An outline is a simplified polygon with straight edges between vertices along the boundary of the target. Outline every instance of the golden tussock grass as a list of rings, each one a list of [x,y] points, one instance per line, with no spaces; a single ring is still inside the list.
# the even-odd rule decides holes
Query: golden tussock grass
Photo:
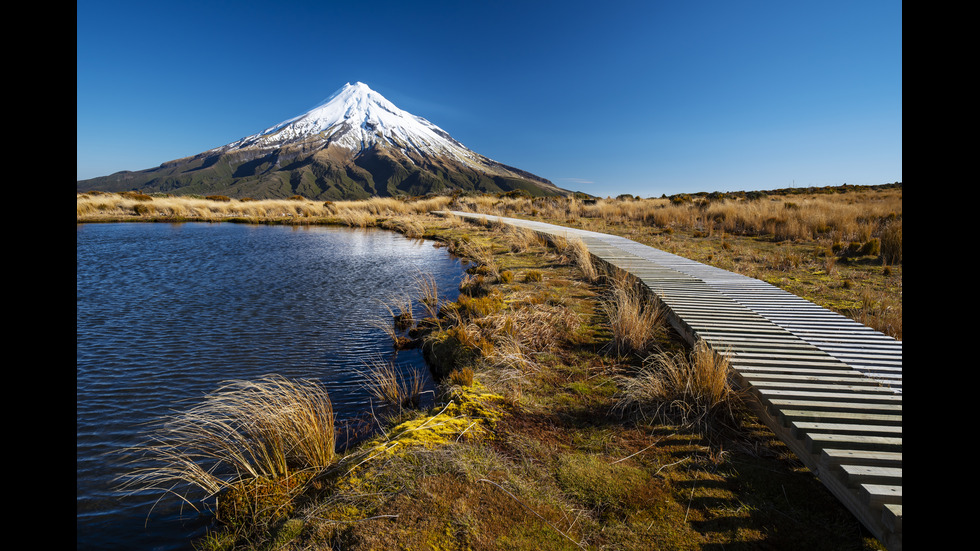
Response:
[[[458,210],[501,216],[523,215],[560,222],[569,219],[590,219],[612,224],[631,224],[699,230],[707,233],[724,232],[736,235],[773,235],[778,239],[813,239],[824,237],[846,242],[865,241],[881,233],[886,222],[900,216],[902,212],[902,189],[855,190],[844,193],[801,193],[797,195],[768,195],[754,198],[678,196],[672,198],[624,199],[530,198],[458,198],[452,207]]]
[[[431,274],[420,271],[413,277],[416,291],[416,296],[429,318],[437,319],[441,308],[442,304],[439,294],[438,284],[435,278]]]
[[[882,257],[886,264],[898,264],[902,263],[902,220],[894,220],[888,222],[882,230],[880,244]]]
[[[537,233],[530,229],[516,226],[508,226],[505,234],[508,242],[513,252],[524,253],[528,252],[535,248],[543,245],[545,241]]]
[[[494,251],[494,247],[491,242],[484,240],[465,240],[460,242],[456,253],[471,260],[477,264],[477,268],[482,268],[482,274],[494,279],[499,276],[499,266]]]
[[[411,327],[414,321],[413,303],[411,297],[404,294],[393,293],[383,300],[377,300],[388,313],[387,317],[381,316],[371,321],[371,325],[383,331],[391,340],[396,349],[408,348],[411,344],[411,339],[402,334]]]
[[[622,271],[614,275],[606,298],[602,304],[612,332],[611,348],[617,355],[636,354],[643,354],[649,351],[656,342],[657,334],[665,327],[666,317],[658,302],[653,300],[633,277]]]
[[[581,316],[562,304],[522,304],[518,298],[506,309],[500,308],[482,315],[470,323],[471,330],[479,339],[490,343],[483,356],[483,363],[496,369],[515,369],[520,373],[536,372],[539,368],[535,358],[540,354],[556,352],[563,347],[575,342],[582,323]]]
[[[183,196],[148,195],[129,193],[85,193],[76,195],[76,217],[79,222],[104,219],[151,218],[198,220],[208,221],[238,218],[257,221],[280,221],[284,219],[320,219],[333,218],[353,227],[363,227],[378,224],[378,219],[396,217],[404,223],[410,215],[425,213],[445,208],[451,200],[448,196],[414,200],[376,197],[358,201],[313,201],[301,198],[295,199],[265,199],[261,200],[209,199],[203,197]]]
[[[590,282],[594,282],[598,279],[599,274],[592,257],[585,242],[580,238],[575,237],[567,239],[567,249],[563,252],[582,272],[584,278]]]
[[[417,368],[412,367],[405,372],[401,371],[392,361],[375,360],[369,364],[362,373],[365,379],[364,386],[373,397],[382,405],[403,408],[417,407],[420,403],[425,384],[425,379],[422,372]]]
[[[500,198],[478,200],[466,197],[458,197],[452,208],[497,216],[531,219],[617,235],[723,269],[760,279],[849,317],[896,338],[901,338],[902,273],[902,186],[898,185],[777,190],[773,192],[745,192],[702,194],[643,199],[627,197],[601,199],[559,198]],[[862,294],[869,292],[880,294],[878,308],[863,308]],[[552,237],[551,243],[558,251],[567,249],[567,239]]]
[[[289,380],[276,374],[252,381],[230,381],[206,396],[201,403],[185,411],[164,419],[144,443],[126,451],[136,466],[122,481],[122,489],[135,491],[160,490],[178,495],[194,506],[194,500],[185,497],[198,489],[210,497],[248,481],[285,479],[299,472],[318,472],[329,467],[335,460],[335,430],[332,404],[326,390],[316,382]]]
[[[849,311],[853,319],[876,330],[902,341],[902,307],[901,302],[896,303],[890,296],[882,292],[865,289],[861,291],[859,305]]]
[[[719,415],[727,419],[732,419],[741,406],[741,395],[731,383],[732,371],[726,356],[714,352],[704,341],[697,341],[689,353],[676,353],[658,352],[647,357],[636,375],[621,378],[621,391],[616,406],[616,410],[633,412],[644,418],[663,418],[667,420],[677,420],[684,424],[704,422]]]
[[[426,229],[425,225],[417,216],[407,215],[400,215],[398,216],[386,219],[381,223],[381,227],[399,232],[407,237],[417,239],[421,238],[425,235]]]

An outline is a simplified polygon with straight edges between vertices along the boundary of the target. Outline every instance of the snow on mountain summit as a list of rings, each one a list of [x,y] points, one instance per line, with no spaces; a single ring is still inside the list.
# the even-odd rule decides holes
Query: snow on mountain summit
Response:
[[[455,140],[445,131],[423,118],[404,111],[362,82],[347,84],[324,101],[306,113],[280,123],[260,133],[245,138],[228,146],[233,149],[256,148],[275,148],[303,142],[320,141],[358,152],[373,146],[391,147],[424,155],[447,155],[468,164],[476,162],[479,156]]]

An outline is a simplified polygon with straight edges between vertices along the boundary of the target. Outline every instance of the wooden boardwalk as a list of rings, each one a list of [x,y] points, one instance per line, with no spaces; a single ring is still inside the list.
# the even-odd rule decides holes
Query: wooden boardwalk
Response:
[[[739,383],[757,398],[757,414],[819,479],[890,551],[900,551],[902,546],[902,342],[761,281],[686,259],[621,237],[519,219],[453,211],[456,216],[494,220],[531,229],[543,234],[582,238],[595,258],[626,271],[641,280],[670,313],[671,323],[690,344],[700,339],[730,359]]]

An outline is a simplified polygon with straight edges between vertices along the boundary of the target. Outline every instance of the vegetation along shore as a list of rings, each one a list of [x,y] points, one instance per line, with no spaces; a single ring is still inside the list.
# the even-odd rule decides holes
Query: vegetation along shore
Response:
[[[517,194],[321,202],[299,198],[270,201],[95,193],[77,195],[77,221],[216,221],[287,224],[332,224],[393,229],[410,237],[431,239],[471,262],[457,300],[448,302],[425,274],[416,274],[417,294],[384,298],[391,316],[378,322],[392,337],[392,347],[422,347],[440,393],[432,407],[420,408],[418,374],[401,375],[382,364],[366,367],[367,383],[377,400],[377,429],[346,448],[335,443],[330,399],[315,383],[272,378],[230,384],[169,421],[178,429],[132,453],[157,462],[126,480],[127,489],[180,486],[191,503],[206,504],[218,527],[195,545],[203,549],[873,549],[883,548],[764,425],[754,418],[719,357],[682,342],[630,278],[593,261],[581,241],[550,239],[494,222],[469,222],[433,211],[458,210],[533,219],[619,235],[699,261],[762,279],[901,339],[902,224],[901,183],[886,186],[780,190],[767,192],[603,199],[584,197],[531,198]],[[215,472],[201,467],[216,463],[223,467]]]

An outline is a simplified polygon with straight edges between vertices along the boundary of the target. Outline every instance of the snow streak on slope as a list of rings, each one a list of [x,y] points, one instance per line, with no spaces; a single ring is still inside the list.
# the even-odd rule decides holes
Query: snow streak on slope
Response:
[[[452,138],[443,130],[425,119],[402,110],[365,84],[358,82],[353,84],[349,83],[309,112],[276,125],[260,133],[245,138],[226,147],[233,149],[256,148],[275,148],[303,142],[320,141],[358,152],[373,146],[390,147],[406,153],[414,152],[426,156],[448,156],[469,165],[480,165],[485,158],[468,149]]]

